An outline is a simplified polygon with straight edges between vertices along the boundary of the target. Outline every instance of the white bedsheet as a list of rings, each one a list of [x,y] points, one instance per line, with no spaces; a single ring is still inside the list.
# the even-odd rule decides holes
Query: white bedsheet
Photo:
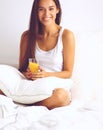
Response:
[[[24,106],[17,104],[13,103],[11,99],[6,97],[2,95],[0,95],[0,130],[103,130],[103,103],[100,101],[89,102],[85,103],[81,102],[78,100],[73,100],[73,101],[69,106],[57,108],[50,110],[49,111],[46,107],[40,106]]]

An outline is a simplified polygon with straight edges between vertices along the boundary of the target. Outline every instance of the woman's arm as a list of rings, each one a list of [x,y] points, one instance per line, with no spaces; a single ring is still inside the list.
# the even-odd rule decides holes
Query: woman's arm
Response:
[[[19,61],[19,71],[21,68],[24,60],[25,52],[26,54],[27,45],[28,35],[28,31],[26,31],[22,34],[20,44],[20,48]],[[27,68],[27,69],[24,73],[22,70],[22,74],[28,79],[32,79],[32,74],[29,68]]]
[[[20,69],[22,65],[24,60],[24,56],[26,52],[27,46],[27,31],[26,31],[22,34],[20,44],[20,48],[19,61],[19,69]]]
[[[65,30],[63,34],[63,39],[62,37],[63,41],[63,60],[64,62],[63,67],[63,71],[66,71],[67,73],[67,75],[65,76],[70,77],[71,77],[73,69],[74,64],[75,50],[75,40],[73,32],[69,31],[70,30]]]

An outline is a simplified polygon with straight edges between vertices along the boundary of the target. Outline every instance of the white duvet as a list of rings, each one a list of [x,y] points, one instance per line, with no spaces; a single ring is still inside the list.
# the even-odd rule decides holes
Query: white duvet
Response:
[[[94,101],[86,103],[81,102],[78,100],[73,100],[71,104],[69,106],[57,108],[50,110],[49,111],[46,107],[40,106],[24,106],[19,104],[15,104],[11,99],[2,95],[0,95],[0,130],[103,130],[103,103],[98,100],[99,101]]]

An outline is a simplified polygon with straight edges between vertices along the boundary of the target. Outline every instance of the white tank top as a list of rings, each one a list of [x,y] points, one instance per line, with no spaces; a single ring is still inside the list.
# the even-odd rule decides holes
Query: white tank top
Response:
[[[35,53],[35,58],[37,63],[39,63],[39,67],[40,66],[46,70],[46,71],[51,72],[58,72],[62,70],[63,64],[63,48],[62,37],[63,29],[62,27],[59,33],[58,40],[56,46],[52,49],[48,51],[45,51],[39,48],[38,44],[36,44]]]

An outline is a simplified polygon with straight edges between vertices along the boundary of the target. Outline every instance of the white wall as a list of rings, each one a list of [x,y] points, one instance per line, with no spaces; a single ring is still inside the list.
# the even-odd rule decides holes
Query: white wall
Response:
[[[19,50],[20,37],[23,31],[27,29],[28,28],[30,12],[31,10],[33,0],[0,0],[0,63],[18,64]],[[75,32],[82,31],[99,30],[103,30],[103,7],[103,0],[60,0],[62,5],[63,14],[62,19],[62,25],[70,29]]]
[[[62,0],[60,0],[62,4],[63,12],[63,24],[67,26],[69,28],[75,31],[82,30],[98,30],[103,29],[103,12],[102,14],[103,10],[103,0],[65,0],[65,2]]]
[[[19,47],[20,39],[22,32],[28,28],[30,13],[33,0],[0,0],[0,63],[8,64],[6,63],[13,64],[18,64],[19,52]]]

